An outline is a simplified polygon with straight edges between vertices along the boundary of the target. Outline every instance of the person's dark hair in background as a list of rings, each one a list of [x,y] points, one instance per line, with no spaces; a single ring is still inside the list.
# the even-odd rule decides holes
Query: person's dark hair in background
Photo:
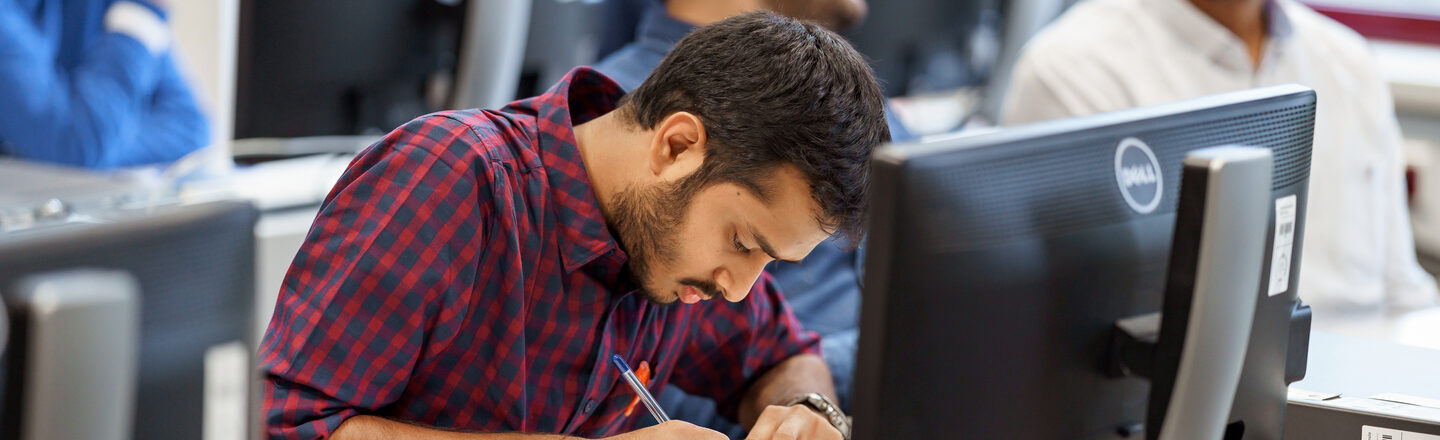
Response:
[[[682,40],[651,77],[621,100],[622,117],[644,129],[651,129],[668,115],[685,110],[702,118],[711,146],[702,168],[679,185],[679,190],[688,194],[717,182],[734,182],[763,195],[769,191],[764,180],[781,164],[793,164],[809,179],[813,196],[822,209],[821,225],[854,241],[859,239],[871,147],[890,140],[883,115],[883,96],[861,58],[852,50],[840,50],[849,44],[815,24],[783,20],[772,14],[754,14],[703,28]],[[788,73],[778,82],[774,76],[752,75],[762,69]],[[803,27],[805,32],[779,32],[777,25]],[[773,51],[776,41],[792,50]]]

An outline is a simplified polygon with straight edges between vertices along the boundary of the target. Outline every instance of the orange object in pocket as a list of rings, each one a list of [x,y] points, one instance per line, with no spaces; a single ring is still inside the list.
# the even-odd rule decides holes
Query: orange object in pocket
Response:
[[[635,372],[636,376],[643,386],[648,387],[651,377],[651,371],[648,362],[642,360]],[[640,397],[636,395],[625,409],[623,415],[627,417],[632,415],[633,410],[640,401]]]

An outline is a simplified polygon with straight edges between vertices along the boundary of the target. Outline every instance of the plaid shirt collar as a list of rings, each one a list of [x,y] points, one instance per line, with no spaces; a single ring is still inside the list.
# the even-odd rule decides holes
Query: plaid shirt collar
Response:
[[[602,265],[618,274],[627,258],[610,233],[578,148],[573,129],[575,123],[583,123],[614,110],[624,91],[611,79],[587,67],[576,67],[545,93],[534,98],[538,122],[538,146],[555,202],[559,247],[565,270],[570,273],[605,256]]]

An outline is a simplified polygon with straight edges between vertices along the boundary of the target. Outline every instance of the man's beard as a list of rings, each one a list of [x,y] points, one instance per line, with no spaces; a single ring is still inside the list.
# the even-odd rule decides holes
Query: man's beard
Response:
[[[616,234],[616,238],[628,257],[627,265],[630,275],[647,300],[657,304],[666,305],[673,303],[677,298],[673,292],[657,291],[658,286],[651,285],[652,270],[658,265],[669,266],[676,262],[679,251],[679,234],[686,210],[696,191],[682,184],[665,184],[646,189],[629,186],[616,193],[612,200],[612,213],[608,219],[609,226]],[[702,296],[715,296],[719,291],[711,280],[684,279],[679,282],[699,289]]]

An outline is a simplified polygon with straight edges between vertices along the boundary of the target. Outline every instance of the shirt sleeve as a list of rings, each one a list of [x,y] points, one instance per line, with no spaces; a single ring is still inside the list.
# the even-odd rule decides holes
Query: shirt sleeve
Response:
[[[151,95],[161,71],[161,55],[150,53],[137,39],[117,33],[101,33],[89,46],[77,65],[66,67],[57,63],[56,41],[49,40],[18,2],[4,1],[0,3],[0,105],[5,111],[0,123],[0,152],[37,160],[98,168],[106,167],[107,156],[118,154],[115,149],[132,145],[139,134],[145,99]]]
[[[1393,99],[1388,86],[1376,70],[1368,66],[1374,66],[1373,57],[1362,46],[1349,65],[1356,69],[1358,80],[1364,82],[1363,96],[1367,97],[1367,105],[1361,107],[1366,114],[1356,117],[1357,121],[1373,120],[1380,134],[1372,148],[1384,149],[1383,156],[1389,159],[1378,165],[1384,168],[1375,173],[1383,180],[1377,184],[1383,189],[1376,197],[1382,198],[1384,212],[1375,214],[1381,217],[1382,230],[1385,235],[1383,269],[1389,303],[1404,308],[1432,307],[1440,302],[1435,279],[1420,266],[1417,257],[1405,182],[1405,161],[1400,127],[1395,116]]]
[[[488,184],[455,163],[444,147],[473,141],[473,135],[465,125],[439,114],[418,119],[396,130],[358,156],[328,196],[286,276],[276,308],[259,353],[263,381],[262,413],[269,438],[304,439],[328,437],[347,417],[372,412],[398,400],[418,361],[451,343],[469,307],[467,299],[474,286],[485,217],[479,200]]]
[[[1064,118],[1072,114],[1061,99],[1060,92],[1056,90],[1057,85],[1051,82],[1039,72],[1040,68],[1028,57],[1023,56],[1014,68],[1001,110],[1001,125],[1015,125]]]
[[[736,421],[740,400],[751,381],[785,359],[800,354],[820,354],[819,338],[814,332],[804,331],[769,274],[763,272],[761,277],[744,300],[735,303],[716,301],[706,304],[697,321],[701,324],[682,350],[676,369],[685,373],[672,375],[672,383],[686,392],[715,399],[719,414]]]
[[[1015,65],[1001,110],[1000,124],[1008,126],[1073,117],[1129,108],[1136,105],[1134,98],[1127,90],[1127,80],[1118,75],[1115,67],[1116,61],[1087,47],[1077,47],[1075,43],[1065,40],[1065,33],[1073,32],[1070,27],[1044,31],[1027,43]]]
[[[142,130],[128,152],[121,155],[114,155],[109,163],[115,166],[129,166],[173,162],[198,149],[211,144],[211,129],[207,117],[201,110],[190,84],[180,72],[173,56],[166,56],[162,62],[161,76],[149,101],[148,109],[141,115],[140,122]]]

